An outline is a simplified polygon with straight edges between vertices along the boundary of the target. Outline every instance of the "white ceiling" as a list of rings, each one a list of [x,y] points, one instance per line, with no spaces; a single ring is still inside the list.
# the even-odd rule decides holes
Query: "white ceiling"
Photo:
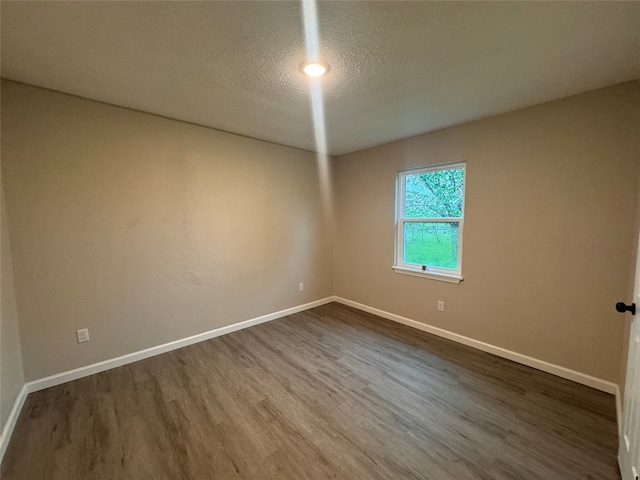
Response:
[[[328,153],[340,155],[397,139],[626,81],[640,78],[640,2],[495,2],[330,2],[318,2],[320,57],[331,65],[330,73],[322,79]],[[2,77],[303,149],[315,150],[308,80],[299,72],[299,64],[307,58],[300,2],[1,2],[1,47]]]

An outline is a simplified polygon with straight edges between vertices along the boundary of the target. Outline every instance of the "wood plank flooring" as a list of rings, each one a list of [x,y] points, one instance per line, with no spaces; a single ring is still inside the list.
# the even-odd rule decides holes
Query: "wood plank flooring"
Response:
[[[614,400],[612,396],[464,346],[334,303],[29,395],[1,467],[2,480],[87,479],[232,479],[350,479],[525,480],[619,479],[616,458],[617,436]]]

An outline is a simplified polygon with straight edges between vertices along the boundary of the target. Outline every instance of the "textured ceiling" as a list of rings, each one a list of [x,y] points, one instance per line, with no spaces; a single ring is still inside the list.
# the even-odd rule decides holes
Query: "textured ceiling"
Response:
[[[640,2],[556,2],[344,2],[318,2],[318,23],[321,58],[329,63],[332,71],[322,79],[328,151],[335,156],[405,137],[626,81],[640,78]],[[315,150],[308,81],[298,68],[306,56],[301,4],[294,2],[1,2],[2,77],[303,149]]]

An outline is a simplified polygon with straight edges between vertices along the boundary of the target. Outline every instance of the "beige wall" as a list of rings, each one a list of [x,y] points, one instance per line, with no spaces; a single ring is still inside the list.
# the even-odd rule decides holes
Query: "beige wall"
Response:
[[[610,381],[621,382],[621,350],[626,319],[614,312],[615,301],[628,298],[629,269],[633,259],[635,209],[640,151],[640,83],[634,82],[403,140],[336,159],[336,254],[335,291],[336,295]],[[395,177],[398,169],[460,160],[467,161],[466,213],[464,234],[463,283],[456,285],[394,273],[391,269],[394,258],[394,227]],[[446,312],[436,312],[436,300],[446,301]]]
[[[32,380],[330,296],[333,290],[332,226],[323,215],[317,166],[314,154],[5,81],[2,91],[2,155],[26,380]],[[89,327],[91,342],[76,344],[75,329]],[[305,292],[298,292],[298,282],[305,282]]]
[[[26,380],[33,380],[334,294],[611,381],[621,382],[626,321],[614,312],[613,303],[627,297],[633,254],[640,134],[640,83],[627,84],[400,141],[338,158],[334,174],[337,227],[324,217],[316,158],[313,154],[4,81],[2,93],[2,158]],[[463,284],[454,285],[397,274],[390,269],[393,262],[395,173],[400,168],[460,160],[468,162]],[[74,330],[88,326],[92,341],[78,346]],[[436,300],[446,300],[446,312],[436,313]],[[3,370],[5,363],[5,317],[3,300]],[[305,282],[305,292],[297,292],[298,282]],[[335,277],[332,248],[335,241]]]
[[[11,254],[9,240],[3,192],[1,192],[0,197],[2,201],[0,217],[0,277],[1,281],[0,292],[0,432],[3,429],[13,405],[24,383],[23,369],[18,320],[15,295]]]

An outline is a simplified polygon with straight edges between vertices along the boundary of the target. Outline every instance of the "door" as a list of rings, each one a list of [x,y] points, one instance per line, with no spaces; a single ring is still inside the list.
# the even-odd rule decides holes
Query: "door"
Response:
[[[639,480],[640,470],[640,311],[636,317],[636,311],[632,310],[630,334],[630,339],[625,387],[625,396],[623,408],[622,430],[620,440],[618,460],[623,480]],[[636,273],[633,302],[640,307],[640,242],[636,267]],[[616,306],[623,307],[622,303]]]

